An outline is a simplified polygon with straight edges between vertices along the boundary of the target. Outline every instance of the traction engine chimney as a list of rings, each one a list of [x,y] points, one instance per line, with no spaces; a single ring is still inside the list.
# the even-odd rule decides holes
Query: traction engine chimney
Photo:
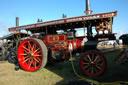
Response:
[[[20,26],[19,25],[19,17],[16,17],[16,27]]]
[[[86,9],[84,13],[87,15],[92,14],[92,11],[90,5],[90,0],[86,0]]]

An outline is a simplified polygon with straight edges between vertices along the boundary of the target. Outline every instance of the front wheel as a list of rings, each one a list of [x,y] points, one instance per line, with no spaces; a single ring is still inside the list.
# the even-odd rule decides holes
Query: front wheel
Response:
[[[21,43],[19,46],[17,55],[19,64],[20,64],[20,67],[27,71],[34,72],[32,71],[36,71],[41,68],[45,67],[45,66],[47,62],[47,49],[45,45],[42,40],[37,39],[33,38],[31,39],[27,39],[22,42]]]
[[[87,75],[91,77],[95,77],[101,75],[104,71],[106,67],[106,62],[103,55],[98,51],[96,50],[91,50],[89,51],[88,51],[85,53],[84,54],[81,58],[80,63],[80,67],[82,71],[85,75]]]

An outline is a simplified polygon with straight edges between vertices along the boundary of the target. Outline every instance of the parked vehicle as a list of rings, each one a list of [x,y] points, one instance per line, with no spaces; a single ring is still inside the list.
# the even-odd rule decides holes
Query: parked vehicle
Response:
[[[120,36],[120,37],[118,38],[122,40],[124,45],[128,45],[128,34],[124,34]]]
[[[18,47],[21,41],[22,39],[23,41],[23,38],[30,36],[29,34],[21,32],[15,32],[10,34],[9,34],[2,37],[0,39],[2,42],[1,41],[2,44],[0,46],[0,53],[1,55],[0,56],[1,60],[10,60],[8,61],[13,63],[16,61],[14,61],[16,57],[17,53],[16,50]]]
[[[12,32],[24,30],[31,32],[34,35],[29,38],[22,41],[18,47],[17,51],[17,60],[21,68],[27,71],[33,72],[45,67],[47,63],[52,62],[59,61],[68,60],[70,56],[69,55],[70,51],[75,57],[76,53],[82,54],[81,57],[79,64],[80,62],[80,67],[82,71],[85,75],[92,76],[97,76],[101,75],[104,71],[106,67],[106,61],[103,54],[96,48],[98,43],[103,40],[108,40],[115,39],[115,36],[113,32],[112,34],[112,25],[114,16],[118,16],[116,11],[114,12],[102,13],[98,14],[94,14],[76,17],[66,18],[51,21],[43,22],[27,25],[9,28],[9,31]],[[79,32],[76,31],[80,29],[83,28],[84,35],[82,36],[78,36],[75,34]],[[94,27],[97,33],[94,36],[93,33],[92,29],[94,29]],[[85,30],[87,30],[87,34],[86,36]]]

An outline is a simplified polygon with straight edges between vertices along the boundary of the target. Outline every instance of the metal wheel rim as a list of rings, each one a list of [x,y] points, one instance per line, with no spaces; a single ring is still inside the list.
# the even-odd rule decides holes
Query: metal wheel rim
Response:
[[[43,55],[41,47],[36,41],[31,39],[26,39],[28,40],[24,40],[20,45],[18,49],[18,60],[20,65],[24,70],[33,72],[34,71],[38,70],[41,66],[42,65]]]
[[[90,76],[95,77],[101,75],[104,71],[106,66],[106,62],[105,61],[104,56],[99,53],[95,52],[89,52],[83,56],[82,57],[80,63],[80,67],[84,74]]]

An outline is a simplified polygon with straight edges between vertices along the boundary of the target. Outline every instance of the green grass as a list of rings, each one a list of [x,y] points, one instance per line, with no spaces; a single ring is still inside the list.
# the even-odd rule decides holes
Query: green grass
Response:
[[[71,81],[75,80],[79,80],[74,73],[72,69],[71,63],[69,62],[64,62],[58,63],[52,66],[47,66],[44,68],[38,71],[34,72],[27,72],[22,70],[16,71],[14,69],[14,65],[7,62],[0,62],[0,85],[66,85]],[[107,67],[102,75],[98,77],[89,77],[83,74],[80,69],[79,62],[74,62],[75,68],[78,74],[82,76],[83,77],[96,80],[100,82],[111,82],[124,81],[128,81],[128,67],[127,69],[128,63],[126,63],[126,62],[122,64],[116,64],[113,60],[119,53],[119,51],[113,51],[115,52],[104,53],[107,64]],[[113,84],[104,84],[107,85],[117,85],[117,83]]]
[[[61,63],[56,64],[53,66],[47,66],[47,67],[35,72],[27,72],[22,70],[16,71],[14,69],[14,65],[7,62],[3,62],[1,63],[0,64],[0,85],[66,85],[69,81],[73,80],[78,79],[74,74],[72,70],[70,65],[71,65],[70,63],[66,63],[66,65],[65,65]]]

